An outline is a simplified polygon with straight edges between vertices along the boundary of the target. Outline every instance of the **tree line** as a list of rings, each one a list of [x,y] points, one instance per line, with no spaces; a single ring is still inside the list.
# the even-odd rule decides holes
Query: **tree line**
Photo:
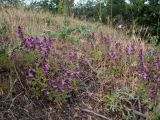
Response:
[[[59,14],[69,16],[67,17],[73,16],[76,18],[102,22],[102,23],[107,24],[115,25],[116,24],[123,24],[129,25],[133,23],[133,22],[138,25],[143,27],[148,28],[147,31],[158,40],[160,41],[160,0],[79,0],[79,2],[75,4],[73,0],[46,0],[36,1],[32,0],[30,4],[26,4],[23,0],[0,0],[0,5],[2,5],[6,7],[11,6],[17,7],[20,6],[24,6],[29,9],[35,9],[33,10],[39,9],[43,9],[43,10],[52,12],[54,14]],[[144,31],[142,31],[142,34],[144,34]]]

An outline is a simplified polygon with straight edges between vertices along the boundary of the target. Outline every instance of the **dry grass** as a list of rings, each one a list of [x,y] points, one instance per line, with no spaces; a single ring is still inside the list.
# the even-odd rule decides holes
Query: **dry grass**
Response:
[[[38,35],[42,34],[45,31],[49,31],[58,32],[63,22],[64,18],[65,17],[59,16],[54,16],[50,13],[48,12],[38,11],[26,10],[22,8],[17,8],[19,9],[13,8],[7,9],[3,8],[1,9],[0,10],[0,17],[1,15],[0,21],[3,22],[3,21],[7,23],[9,26],[9,33],[6,35],[8,35],[15,39],[15,32],[18,26],[21,25],[25,26],[25,29],[30,33]],[[113,28],[108,25],[104,25],[100,23],[93,23],[86,21],[80,21],[76,19],[70,18],[68,18],[71,24],[70,25],[71,27],[77,25],[81,25],[85,26],[90,29],[91,32],[95,32],[93,31],[99,32],[103,32],[103,34],[107,37],[112,40],[127,40],[132,39],[138,41],[141,39],[137,37],[133,34],[132,37],[125,35],[127,34],[127,30],[126,29],[124,33],[124,30],[117,30]],[[132,28],[135,29],[135,27]]]

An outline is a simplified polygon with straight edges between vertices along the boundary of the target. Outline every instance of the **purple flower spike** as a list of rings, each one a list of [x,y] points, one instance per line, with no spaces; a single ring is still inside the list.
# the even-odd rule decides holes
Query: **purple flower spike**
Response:
[[[35,70],[32,68],[31,67],[28,71],[28,76],[30,77],[34,77],[34,75],[33,75]]]

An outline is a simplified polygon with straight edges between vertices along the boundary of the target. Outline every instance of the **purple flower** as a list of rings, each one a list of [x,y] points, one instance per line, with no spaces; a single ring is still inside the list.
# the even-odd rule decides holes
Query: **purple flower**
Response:
[[[152,69],[155,70],[157,69],[157,65],[154,61],[152,64]]]
[[[108,39],[105,37],[101,37],[101,43],[107,45],[109,45],[109,39]]]
[[[147,66],[146,65],[145,63],[142,63],[143,70],[145,70]]]
[[[158,91],[158,89],[154,87],[153,87],[149,89],[149,95],[152,99],[153,98],[157,95]]]
[[[92,36],[94,40],[95,38],[98,34],[97,32],[96,32],[92,32]]]
[[[41,63],[40,59],[36,59],[35,62],[38,67],[39,65],[40,67]]]
[[[47,94],[47,95],[51,93],[47,90],[48,89],[42,88],[41,91],[43,94]]]
[[[109,51],[108,53],[109,57],[113,58],[112,57],[114,56],[114,52],[113,51]]]
[[[56,86],[52,86],[53,90],[57,92],[62,92],[62,89],[60,87]]]
[[[24,30],[23,26],[18,26],[17,35],[18,36],[22,36],[24,31]]]
[[[160,81],[160,75],[157,80],[159,83]]]
[[[64,76],[69,77],[71,76],[71,72],[69,72],[67,71],[64,75]]]
[[[16,59],[17,55],[15,51],[14,50],[11,54],[11,59],[14,60]]]
[[[74,76],[74,72],[67,71],[64,75],[70,77],[70,76]]]
[[[44,74],[47,76],[48,76],[49,70],[49,65],[47,64],[46,63],[43,67]]]
[[[72,87],[69,83],[67,86],[67,91],[70,92],[71,92],[73,88]]]
[[[139,54],[140,62],[144,62],[144,53],[142,49],[139,51]]]
[[[135,44],[132,44],[131,47],[132,54],[133,53],[135,52]]]
[[[31,37],[32,38],[24,38],[22,42],[22,45],[28,49],[28,50],[32,50],[30,49],[34,50],[36,47],[37,40],[35,38]]]
[[[80,72],[75,72],[74,74],[75,76],[79,76],[80,74]]]
[[[128,56],[134,53],[135,51],[135,45],[133,43],[132,45],[128,45],[126,48],[126,53]],[[140,54],[142,54],[141,52]]]
[[[157,57],[156,60],[157,63],[160,63],[160,57]]]
[[[56,82],[54,81],[56,80],[48,80],[48,84],[51,85]]]
[[[30,77],[34,77],[34,75],[33,75],[35,71],[33,68],[30,68],[28,71],[28,76]]]
[[[144,71],[142,74],[143,79],[145,80],[147,77],[147,75]]]
[[[119,59],[119,56],[118,56],[112,51],[111,50],[108,54],[110,58],[112,58],[116,63]]]
[[[115,45],[117,49],[119,49],[121,45],[121,43],[116,41]]]
[[[74,72],[68,71],[63,75],[67,77],[75,76],[79,76],[80,74],[80,72]]]
[[[132,54],[132,51],[130,46],[127,46],[126,51],[126,53],[128,56]]]
[[[74,52],[70,52],[69,55],[69,57],[71,60],[76,59],[76,55],[78,55]]]
[[[46,91],[46,89],[44,88],[42,88],[41,91],[42,92]]]
[[[45,52],[43,58],[44,56],[44,61],[48,61],[48,57],[49,57],[48,53]]]
[[[119,57],[118,56],[114,56],[114,60],[116,63],[119,59]]]
[[[61,85],[64,86],[65,84],[65,80],[61,80]]]

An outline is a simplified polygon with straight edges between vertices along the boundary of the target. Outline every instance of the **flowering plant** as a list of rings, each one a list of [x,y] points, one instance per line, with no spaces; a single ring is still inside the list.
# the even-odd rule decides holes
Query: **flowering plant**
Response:
[[[50,58],[54,53],[53,48],[54,48],[53,44],[54,44],[53,40],[49,39],[50,38],[45,37],[41,40],[40,38],[36,37],[26,37],[24,34],[24,30],[22,26],[19,26],[17,32],[17,34],[21,40],[21,47],[27,52],[24,54],[30,54],[33,59],[33,60],[30,64],[30,61],[27,61],[29,66],[30,66],[27,71],[28,80],[27,82],[29,86],[30,91],[32,91],[35,95],[39,97],[44,96],[48,96],[46,97],[50,100],[64,100],[68,95],[70,93],[74,90],[75,85],[72,78],[74,78],[78,77],[80,73],[78,72],[74,72],[68,71],[63,75],[59,78],[60,77],[55,78],[55,76],[50,75],[55,73],[51,72],[51,65],[54,64],[52,60]],[[72,52],[68,54],[70,59],[74,59],[76,58],[76,54]]]

